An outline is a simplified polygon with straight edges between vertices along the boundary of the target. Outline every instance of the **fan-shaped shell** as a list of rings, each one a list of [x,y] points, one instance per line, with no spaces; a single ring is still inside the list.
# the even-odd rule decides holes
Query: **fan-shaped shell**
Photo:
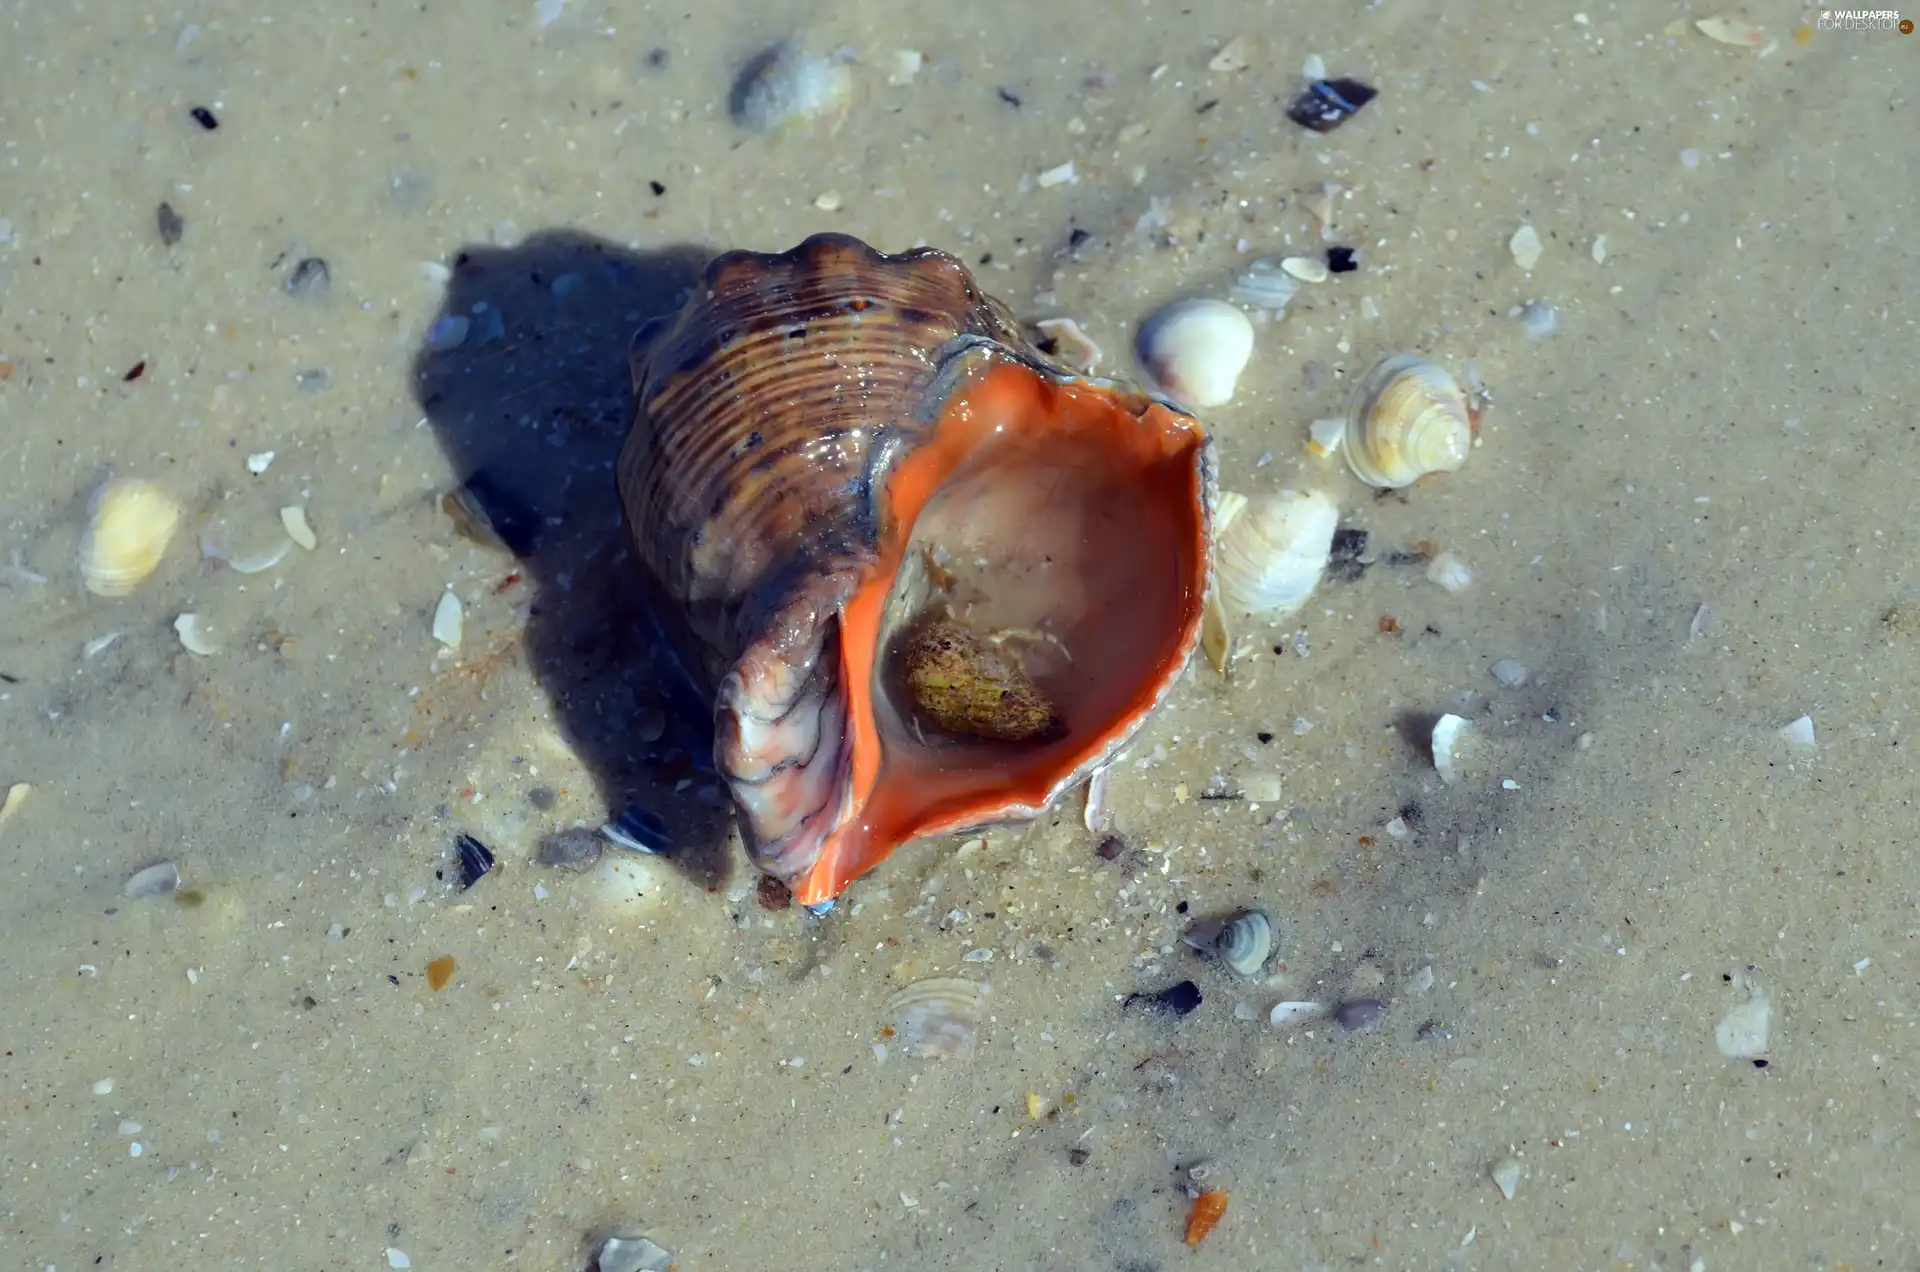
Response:
[[[1319,491],[1301,492],[1289,489],[1250,498],[1223,491],[1216,517],[1216,578],[1224,608],[1230,613],[1245,613],[1280,618],[1295,612],[1310,598],[1326,567],[1338,521],[1338,509],[1331,497]]]
[[[80,550],[80,570],[85,588],[99,596],[126,597],[158,567],[182,517],[181,505],[169,494],[149,481],[132,478],[116,478],[103,485],[92,498],[90,523]]]
[[[1455,471],[1464,464],[1473,441],[1472,419],[1465,394],[1458,382],[1444,368],[1413,353],[1400,353],[1383,360],[1356,385],[1349,410],[1344,449],[1350,469],[1362,481],[1377,488],[1402,488],[1429,474]]]
[[[714,260],[678,316],[634,342],[635,422],[619,460],[619,487],[648,596],[691,672],[715,695],[716,767],[730,786],[755,861],[809,906],[826,902],[905,839],[1035,816],[1121,746],[1170,686],[1196,643],[1208,569],[1211,451],[1197,422],[1167,401],[1110,381],[1078,377],[1044,360],[956,258],[929,248],[888,256],[853,238],[823,234],[779,255],[732,251]],[[923,714],[905,632],[947,617],[973,628],[980,640],[920,641],[919,648],[980,654],[934,670],[959,701],[974,704],[1004,658],[1032,654],[1025,671],[1062,726],[1004,738],[970,733]]]
[[[1222,961],[1238,974],[1249,977],[1258,975],[1273,950],[1273,936],[1271,922],[1261,911],[1246,911],[1222,926],[1214,946]]]
[[[925,1058],[951,1058],[971,1049],[987,984],[957,977],[929,977],[910,983],[889,996],[886,1008],[901,1046],[910,1055]]]

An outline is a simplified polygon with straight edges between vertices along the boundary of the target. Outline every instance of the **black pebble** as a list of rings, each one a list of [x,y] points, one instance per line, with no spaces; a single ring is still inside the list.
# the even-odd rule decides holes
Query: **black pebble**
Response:
[[[1017,110],[1023,105],[1022,98],[1005,87],[999,87],[996,92],[1000,100]]]
[[[1315,81],[1297,95],[1287,110],[1288,118],[1297,124],[1323,134],[1331,132],[1352,117],[1377,95],[1377,90],[1361,81],[1348,78]]]
[[[219,128],[219,121],[208,108],[201,106],[194,106],[189,112],[192,118],[205,130],[211,131]]]
[[[1346,246],[1334,246],[1327,250],[1326,257],[1330,272],[1337,274],[1356,271],[1360,266],[1356,249]]]
[[[177,244],[184,233],[185,221],[169,202],[162,201],[156,209],[156,225],[163,244],[170,246]]]
[[[1106,861],[1112,861],[1118,859],[1125,850],[1125,843],[1117,836],[1107,836],[1100,841],[1095,850],[1097,856]]]
[[[455,843],[459,868],[459,886],[462,891],[469,889],[495,867],[495,856],[484,844],[470,835],[464,833],[457,835]]]
[[[1076,1147],[1069,1150],[1068,1158],[1070,1165],[1077,1167],[1085,1165],[1090,1159],[1090,1151],[1081,1147]]]
[[[1335,1011],[1334,1018],[1341,1027],[1349,1032],[1369,1029],[1383,1017],[1386,1008],[1384,1003],[1377,999],[1362,999],[1343,1003]]]
[[[1367,550],[1369,536],[1367,531],[1342,527],[1335,531],[1329,556],[1328,573],[1337,581],[1350,582],[1361,577],[1368,565],[1361,560]]]
[[[1145,1014],[1184,1017],[1197,1008],[1203,1000],[1202,992],[1195,982],[1187,979],[1155,994],[1130,994],[1122,1005],[1124,1010],[1139,1010]]]
[[[553,807],[556,801],[556,794],[552,787],[542,785],[531,789],[527,795],[529,801],[537,810],[548,811]]]
[[[668,50],[662,47],[656,47],[649,50],[645,58],[646,64],[649,68],[656,69],[664,68],[668,64],[670,56]]]
[[[326,261],[319,257],[307,257],[298,262],[284,284],[287,294],[298,299],[324,299],[330,292],[330,269]]]

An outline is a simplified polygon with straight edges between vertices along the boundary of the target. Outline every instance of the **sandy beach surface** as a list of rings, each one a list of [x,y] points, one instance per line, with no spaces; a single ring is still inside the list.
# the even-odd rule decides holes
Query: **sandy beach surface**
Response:
[[[0,15],[0,787],[16,791],[0,821],[0,1264],[13,1269],[586,1269],[607,1234],[648,1238],[680,1269],[1875,1269],[1920,1261],[1920,963],[1912,740],[1920,698],[1915,92],[1920,36],[1827,28],[1814,8],[1749,6],[1762,47],[1709,38],[1686,5],[1071,3],[186,5],[15,2]],[[627,428],[627,342],[725,248],[783,249],[822,229],[956,252],[1023,319],[1074,317],[1124,375],[1139,322],[1173,298],[1225,295],[1253,260],[1355,248],[1358,268],[1302,285],[1223,405],[1205,411],[1230,490],[1325,489],[1370,549],[1286,622],[1248,631],[1228,680],[1197,664],[1111,776],[1112,860],[1073,796],[1035,827],[911,844],[852,887],[827,918],[763,906],[692,730],[639,630],[609,464]],[[1369,365],[1410,348],[1492,398],[1463,468],[1382,496],[1306,444]],[[109,476],[153,481],[185,510],[158,570],[124,598],[88,592],[77,564],[92,497]],[[778,42],[852,77],[840,109],[762,129],[728,109],[742,67]],[[935,974],[988,986],[970,1050],[947,1060],[906,1055],[888,995]],[[582,873],[538,864],[541,840],[633,805],[668,824],[672,856],[611,851]],[[1249,907],[1271,916],[1278,948],[1259,977],[1239,977],[1182,940],[1199,922]],[[1325,135],[1286,118],[1313,58],[1379,96]],[[1480,761],[1457,785],[1438,780],[1425,735],[1442,712],[1469,720]],[[441,502],[470,478],[507,545],[475,541]],[[1471,567],[1459,592],[1396,557],[1435,549]],[[1203,1001],[1185,1016],[1122,1007],[1190,979]],[[1227,1194],[1219,1225],[1186,1247],[1192,1190]],[[172,893],[127,896],[128,878],[162,860],[181,873]],[[460,890],[458,835],[490,849],[496,868]],[[457,651],[433,636],[448,591],[464,616]],[[301,509],[313,546],[289,546],[283,508]]]

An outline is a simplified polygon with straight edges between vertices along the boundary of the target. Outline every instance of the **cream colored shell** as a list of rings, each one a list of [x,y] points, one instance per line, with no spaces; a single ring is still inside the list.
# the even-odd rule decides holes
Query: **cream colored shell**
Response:
[[[1392,489],[1404,487],[1431,473],[1456,471],[1464,464],[1473,441],[1472,422],[1465,393],[1451,374],[1434,363],[1408,352],[1384,359],[1357,384],[1349,410],[1344,449],[1350,469],[1362,481],[1374,487]]]
[[[152,483],[132,477],[111,480],[94,495],[89,526],[81,545],[79,566],[85,588],[94,594],[107,597],[125,597],[157,569],[182,517],[182,508],[172,496]]]
[[[1251,498],[1232,492],[1222,492],[1216,514],[1216,580],[1223,606],[1229,614],[1250,614],[1279,618],[1297,611],[1310,597],[1326,568],[1339,515],[1333,499],[1324,492],[1287,490]]]

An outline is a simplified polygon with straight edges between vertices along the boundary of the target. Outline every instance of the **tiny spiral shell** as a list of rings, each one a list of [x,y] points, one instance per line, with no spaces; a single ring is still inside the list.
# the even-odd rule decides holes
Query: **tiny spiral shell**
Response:
[[[1283,617],[1298,610],[1309,599],[1326,567],[1338,521],[1338,509],[1331,497],[1320,491],[1302,492],[1289,489],[1251,499],[1232,492],[1223,492],[1217,513],[1216,576],[1224,606],[1229,612]]]
[[[1357,383],[1349,410],[1344,448],[1350,470],[1362,481],[1377,488],[1395,489],[1404,487],[1431,473],[1456,471],[1464,464],[1473,440],[1472,420],[1465,393],[1452,375],[1434,363],[1408,352],[1386,358]]]

